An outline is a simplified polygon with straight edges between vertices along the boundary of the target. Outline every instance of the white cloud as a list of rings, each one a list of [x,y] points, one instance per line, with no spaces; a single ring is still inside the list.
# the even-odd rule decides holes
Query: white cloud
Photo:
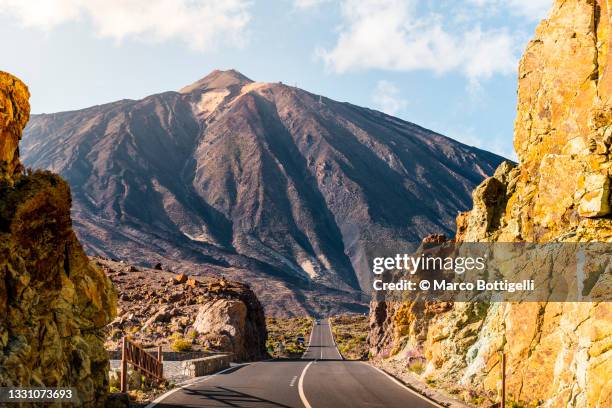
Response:
[[[393,83],[385,80],[378,81],[372,97],[374,106],[383,112],[391,115],[395,115],[399,112],[405,109],[407,105],[407,101],[399,97],[400,91]]]
[[[547,16],[548,11],[552,8],[553,0],[508,0],[508,6],[516,12],[521,14],[534,20],[538,20],[543,18]]]
[[[551,9],[554,0],[468,0],[468,2],[479,7],[493,9],[505,9],[516,15],[528,18],[530,20],[535,21],[546,17],[547,13]]]
[[[131,37],[149,41],[164,41],[174,39],[180,40],[195,50],[206,50],[214,48],[221,42],[240,45],[244,42],[244,31],[250,18],[250,1],[244,0],[52,0],[0,0],[0,12],[11,16],[24,26],[49,30],[59,25],[79,20],[91,21],[97,35],[119,41]]]
[[[294,7],[297,9],[303,10],[315,8],[323,4],[324,3],[331,1],[329,0],[294,0]]]
[[[338,73],[367,69],[377,69],[401,71],[422,70],[430,70],[439,74],[454,71],[460,72],[474,84],[497,73],[506,74],[516,72],[519,50],[515,36],[504,29],[482,29],[478,23],[467,28],[453,29],[445,26],[445,21],[441,15],[433,13],[418,15],[415,0],[344,0],[342,4],[343,24],[340,28],[338,38],[334,47],[328,50],[319,49],[316,54],[322,58],[328,68]]]

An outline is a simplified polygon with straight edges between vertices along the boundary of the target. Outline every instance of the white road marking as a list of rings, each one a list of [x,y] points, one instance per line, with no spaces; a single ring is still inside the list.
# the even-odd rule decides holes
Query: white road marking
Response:
[[[298,377],[297,375],[293,377],[290,383],[290,387],[293,387],[295,385],[295,381],[296,381]]]
[[[419,397],[425,401],[435,406],[441,408],[445,408],[435,401],[417,392],[406,385],[387,373],[383,370],[371,364],[366,363],[362,361],[362,363],[373,368],[384,375],[392,381],[398,385],[402,387],[411,393]]]
[[[320,331],[320,341],[319,345],[320,349],[320,359],[323,359],[323,348],[322,335],[323,331],[321,329]]]
[[[197,383],[203,382],[220,374],[222,374],[235,368],[245,366],[251,363],[245,363],[243,364],[238,364],[218,372],[211,375],[206,376],[187,381],[181,385],[163,394],[147,405],[145,408],[152,408],[154,407],[174,393]]]
[[[313,363],[312,361],[307,364],[303,370],[299,379],[298,386],[298,390],[300,398],[305,407],[306,408],[312,408],[305,395],[303,387],[304,379],[306,372],[308,369]]]
[[[308,346],[305,352],[303,353],[302,358],[303,360],[308,353],[310,349],[310,347],[312,343],[312,339],[314,331],[315,325],[313,321],[313,326],[310,333]]]

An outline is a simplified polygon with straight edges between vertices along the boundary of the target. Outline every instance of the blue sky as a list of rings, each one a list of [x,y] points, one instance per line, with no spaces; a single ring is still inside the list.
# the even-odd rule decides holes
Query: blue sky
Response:
[[[32,112],[37,113],[77,109],[125,98],[137,99],[154,93],[178,89],[202,77],[214,69],[234,68],[256,81],[282,81],[331,98],[381,110],[467,143],[513,158],[512,133],[516,100],[516,74],[518,59],[540,19],[546,16],[553,0],[223,0],[0,0],[0,36],[4,39],[0,69],[16,74],[30,86]]]

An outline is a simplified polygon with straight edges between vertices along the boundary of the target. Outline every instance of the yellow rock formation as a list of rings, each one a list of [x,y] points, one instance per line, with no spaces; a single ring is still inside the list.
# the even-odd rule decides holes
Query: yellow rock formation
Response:
[[[528,45],[519,65],[518,102],[514,141],[520,165],[502,164],[493,176],[484,181],[473,193],[474,208],[457,218],[457,242],[541,242],[560,241],[583,242],[612,242],[612,213],[610,199],[612,168],[612,56],[610,49],[612,19],[612,2],[605,0],[556,0],[548,18],[540,23],[534,39]],[[424,377],[475,402],[484,397],[497,402],[500,382],[499,352],[504,351],[508,360],[508,398],[525,406],[570,407],[612,407],[612,304],[604,302],[528,303],[459,303],[443,308],[431,304],[419,307],[413,304],[393,305],[373,304],[371,342],[375,353],[390,352],[396,359],[407,354],[422,354],[427,360]],[[402,320],[408,327],[394,324]]]
[[[101,271],[92,267],[72,229],[70,215],[71,196],[68,184],[58,176],[48,172],[36,172],[30,175],[23,174],[18,153],[18,142],[29,115],[28,90],[22,82],[9,74],[0,71],[0,386],[27,386],[74,387],[77,391],[77,406],[103,406],[108,389],[108,356],[103,346],[105,326],[116,314],[116,296],[109,280]]]

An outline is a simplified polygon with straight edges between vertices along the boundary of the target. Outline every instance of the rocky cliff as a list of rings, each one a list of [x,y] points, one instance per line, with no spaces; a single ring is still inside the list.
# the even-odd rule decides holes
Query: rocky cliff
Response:
[[[543,21],[537,29],[535,38],[529,43],[519,66],[518,98],[518,111],[515,126],[514,145],[521,164],[516,168],[506,165],[498,169],[497,174],[478,187],[473,197],[476,210],[458,217],[458,239],[466,241],[548,241],[561,239],[580,241],[612,239],[612,223],[610,201],[610,191],[612,128],[612,55],[609,51],[610,43],[610,2],[583,0],[579,1],[557,1],[548,19]],[[503,207],[503,211],[494,210],[494,206],[479,199],[489,195],[495,196],[498,207]],[[477,217],[484,212],[490,213],[485,222]]]
[[[499,156],[462,144],[411,123],[375,111],[326,98],[285,84],[256,82],[235,71],[216,71],[177,92],[166,92],[138,100],[124,100],[72,112],[32,115],[22,149],[25,163],[30,167],[51,169],[67,178],[74,194],[75,229],[90,254],[122,259],[147,267],[161,262],[186,273],[212,271],[229,279],[249,282],[269,313],[302,315],[344,310],[365,311],[367,299],[360,297],[360,290],[369,288],[370,274],[359,265],[366,245],[393,238],[414,243],[432,230],[452,233],[457,212],[469,208],[471,190],[503,160]]]
[[[610,180],[612,165],[612,55],[610,51],[611,3],[604,0],[556,0],[547,20],[542,21],[521,60],[519,68],[518,103],[514,140],[520,163],[517,167],[505,162],[473,192],[473,210],[458,216],[456,240],[466,242],[502,242],[597,241],[612,242],[612,216],[610,206]],[[380,358],[382,364],[402,375],[417,361],[421,377],[472,402],[498,401],[500,350],[507,354],[509,399],[524,406],[539,405],[554,407],[612,407],[612,303],[537,302],[523,303],[372,303],[370,342],[372,352]]]
[[[69,185],[58,176],[47,172],[24,174],[19,159],[18,143],[29,116],[29,91],[22,82],[9,74],[0,71],[0,386],[29,386],[76,387],[79,406],[102,406],[108,389],[108,359],[103,346],[104,339],[103,328],[115,315],[116,299],[110,282],[101,271],[91,266],[72,229],[70,214],[71,199]]]

